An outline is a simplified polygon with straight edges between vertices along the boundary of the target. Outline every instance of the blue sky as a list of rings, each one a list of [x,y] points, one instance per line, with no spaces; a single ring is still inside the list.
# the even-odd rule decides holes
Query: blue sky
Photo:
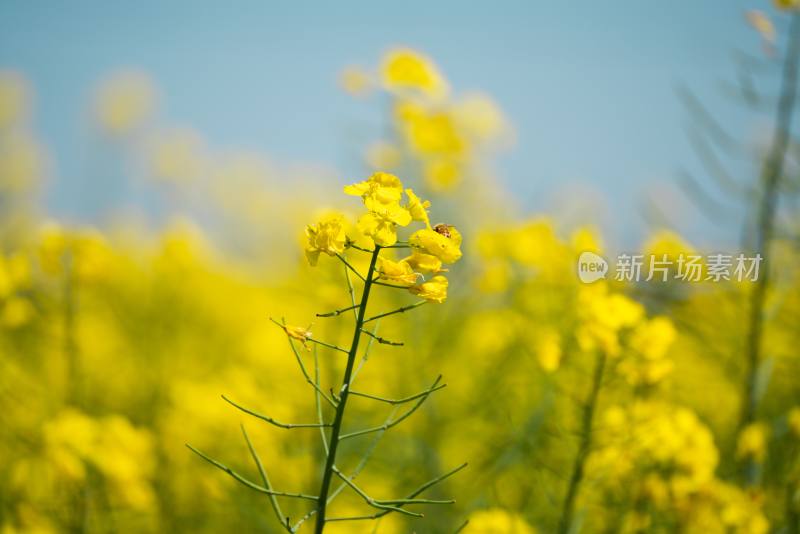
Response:
[[[732,130],[747,139],[762,120],[745,115],[719,91],[720,80],[734,80],[733,49],[760,54],[759,41],[742,17],[745,9],[770,9],[767,0],[728,0],[520,2],[242,2],[213,4],[202,2],[80,2],[65,4],[5,0],[0,6],[0,67],[20,70],[37,88],[35,127],[53,151],[58,173],[47,200],[54,213],[78,212],[87,192],[80,189],[82,123],[90,89],[101,77],[121,67],[137,67],[150,73],[161,87],[164,113],[172,123],[197,127],[213,146],[251,147],[280,162],[312,162],[337,169],[345,182],[354,170],[343,133],[376,110],[336,90],[336,75],[347,63],[375,64],[382,50],[399,43],[415,47],[433,56],[457,90],[480,89],[494,96],[509,116],[517,129],[517,145],[499,160],[500,173],[527,213],[551,209],[559,191],[581,189],[609,208],[606,229],[612,241],[633,242],[642,235],[641,193],[669,182],[679,167],[698,168],[683,127],[689,119],[673,89],[683,83],[697,92]],[[683,217],[683,230],[699,241],[716,235],[706,221],[663,196],[664,207]],[[749,166],[739,160],[731,169],[751,179]]]

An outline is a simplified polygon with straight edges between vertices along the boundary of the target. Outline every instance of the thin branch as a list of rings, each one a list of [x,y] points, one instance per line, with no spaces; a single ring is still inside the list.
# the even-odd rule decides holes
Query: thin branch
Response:
[[[373,250],[361,247],[357,245],[356,246],[354,242],[348,241],[347,245],[346,243],[346,248],[350,248],[363,252],[371,254],[375,251]]]
[[[396,419],[385,423],[379,426],[364,429],[341,435],[339,439],[343,440],[371,433],[373,432],[384,431],[395,426],[413,414],[425,401],[435,389],[442,377],[440,375],[426,393],[418,399],[412,408]]]
[[[408,495],[407,498],[412,499],[426,490],[450,477],[468,466],[468,463],[464,463],[459,466],[427,482],[419,487]],[[386,515],[392,511],[389,510],[384,510],[384,511],[368,516],[355,516],[352,518],[331,518],[330,521],[360,520],[365,519],[377,519]]]
[[[243,424],[242,423],[241,429],[249,450],[257,467],[263,483],[266,489],[271,492],[273,491],[269,478],[263,465],[249,437]],[[273,509],[281,525],[291,532],[289,517],[284,515],[281,509],[276,497],[273,493],[269,493],[269,498]]]
[[[351,303],[354,307],[353,312],[354,319],[357,320],[358,316],[358,307],[355,296],[355,290],[351,280],[349,270],[346,265],[343,265],[343,268],[348,289],[348,293],[350,297]]]
[[[676,90],[677,95],[683,102],[689,112],[706,130],[717,145],[729,154],[732,154],[739,150],[739,143],[724,130],[718,121],[714,118],[697,97],[694,93],[684,86],[678,86]]]
[[[333,471],[341,480],[363,498],[368,505],[381,510],[392,511],[415,517],[424,517],[424,515],[417,512],[412,512],[399,507],[380,503],[372,498],[349,478],[345,476],[334,466]]]
[[[378,336],[367,330],[361,329],[362,333],[366,334],[370,337],[376,340],[378,343],[393,346],[402,346],[405,344],[402,342],[394,342],[386,339],[382,337]]]
[[[209,457],[197,449],[186,443],[186,447],[206,461],[228,474],[236,480],[246,486],[256,491],[270,495],[316,501],[319,497],[298,493],[292,493],[270,490],[254,483],[231,469],[225,465]]]
[[[331,406],[336,407],[336,402],[326,395],[324,391],[322,391],[317,381],[312,380],[292,339],[288,337],[288,341],[292,351],[299,365],[306,382],[314,388],[317,394],[321,395]],[[317,356],[316,351],[314,352],[315,360]]]
[[[374,437],[372,441],[363,454],[350,476],[350,480],[354,480],[364,468],[372,454],[376,448],[378,443],[386,432],[381,432]],[[297,531],[302,524],[316,514],[317,508],[311,510],[296,523],[293,527],[293,531]],[[327,506],[348,486],[343,482],[331,493],[327,500]],[[390,420],[396,412],[396,407],[390,414],[387,420]]]
[[[359,396],[386,403],[393,405],[403,404],[427,395],[437,390],[445,388],[448,384],[441,384],[421,392],[414,395],[399,399],[390,399],[377,396],[352,390],[350,392],[351,395]]]
[[[346,349],[318,340],[312,337],[311,336],[310,332],[306,332],[303,338],[303,342],[307,341],[338,351],[345,353],[349,353]],[[289,335],[287,331],[287,326],[278,321],[271,317],[270,316],[269,320],[277,325],[282,329]]]
[[[354,309],[358,308],[358,304],[354,304],[354,305],[339,309],[335,310],[331,312],[323,313],[317,313],[316,316],[319,317],[334,317],[340,315],[345,312]]]
[[[373,336],[368,336],[367,345],[360,361],[353,373],[350,382],[351,387],[355,381],[358,375],[366,363],[369,358],[373,344],[374,338]],[[381,321],[377,321],[370,334],[377,335],[379,325]]]
[[[317,424],[319,423],[301,423],[303,424],[283,423],[279,422],[272,418],[251,410],[240,405],[223,395],[221,396],[224,400],[238,409],[246,413],[276,426],[287,429],[300,428],[310,428],[329,427],[332,425],[328,423]]]
[[[348,350],[342,348],[316,339],[309,337],[307,340],[318,345],[319,345],[347,354]]]
[[[389,316],[394,314],[403,313],[410,310],[425,304],[429,301],[423,300],[416,303],[409,305],[387,312],[371,317],[363,321],[365,324],[374,320]]]
[[[324,425],[324,421],[320,399],[321,395],[323,395],[320,387],[319,368],[318,355],[315,349],[314,354],[315,384],[314,382],[315,392],[315,401],[319,426],[320,425]],[[329,450],[327,440],[325,433],[324,427],[320,426],[319,430],[324,450],[327,456]]]

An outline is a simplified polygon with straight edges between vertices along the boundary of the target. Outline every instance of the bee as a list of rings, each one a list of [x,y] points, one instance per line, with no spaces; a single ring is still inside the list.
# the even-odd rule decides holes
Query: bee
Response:
[[[451,238],[451,234],[450,230],[451,226],[443,223],[439,223],[434,226],[433,229],[436,232],[446,237],[447,238]]]

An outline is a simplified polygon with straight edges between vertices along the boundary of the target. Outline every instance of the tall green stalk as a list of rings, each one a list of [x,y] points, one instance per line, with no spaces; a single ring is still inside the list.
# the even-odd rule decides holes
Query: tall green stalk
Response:
[[[764,305],[770,284],[770,275],[771,245],[774,232],[779,190],[784,171],[784,163],[789,146],[791,134],[791,121],[794,111],[797,93],[798,59],[800,55],[800,15],[793,15],[788,37],[788,47],[784,61],[781,85],[781,92],[776,112],[775,130],[770,151],[765,161],[761,176],[762,194],[758,208],[758,217],[755,230],[754,252],[761,255],[763,268],[750,296],[746,344],[746,367],[740,419],[740,430],[756,420],[759,400],[758,396],[759,369],[762,359],[762,342],[764,334]],[[753,462],[749,461],[745,469],[745,478],[749,484],[755,483],[757,470],[753,468]]]
[[[557,532],[561,534],[568,534],[573,524],[575,505],[584,476],[585,464],[591,448],[592,430],[597,403],[602,384],[606,361],[605,353],[599,352],[595,364],[590,391],[587,399],[582,408],[582,413],[580,433],[580,441],[577,453],[574,460]]]
[[[331,480],[333,475],[337,450],[339,444],[343,418],[349,393],[350,383],[364,324],[370,291],[372,286],[376,263],[381,247],[376,244],[372,254],[367,275],[365,279],[363,294],[358,309],[352,342],[349,351],[338,402],[330,435],[328,451],[323,473],[322,481],[317,502],[317,517],[315,525],[315,534],[321,534],[324,530],[326,519],[326,509]]]

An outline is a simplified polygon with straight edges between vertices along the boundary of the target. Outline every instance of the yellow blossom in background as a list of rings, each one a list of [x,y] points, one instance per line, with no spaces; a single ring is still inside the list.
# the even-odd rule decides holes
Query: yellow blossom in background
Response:
[[[400,150],[395,144],[385,141],[377,141],[369,145],[366,151],[365,158],[367,165],[373,169],[393,169],[399,166],[402,160],[402,154]]]
[[[406,101],[398,104],[395,108],[395,116],[399,123],[402,134],[408,145],[413,151],[426,158],[446,156],[455,157],[463,154],[468,148],[466,139],[459,130],[453,116],[445,110],[429,107],[413,102]]]
[[[31,281],[31,270],[30,263],[27,256],[21,253],[15,253],[5,257],[0,254],[0,299],[8,297],[15,291],[19,289],[27,289]]]
[[[800,438],[800,407],[796,406],[789,411],[787,415],[787,421],[790,432],[791,431],[795,438]]]
[[[482,291],[486,293],[500,293],[507,290],[511,281],[512,273],[512,269],[508,261],[498,259],[486,262],[483,272],[477,282],[477,287]]]
[[[318,223],[314,225],[307,225],[306,230],[307,244],[305,250],[306,257],[311,265],[316,265],[320,252],[333,256],[344,252],[346,241],[346,234],[344,226],[344,217],[339,214],[332,214],[325,217]]]
[[[33,317],[36,312],[32,302],[29,299],[20,297],[13,297],[8,299],[4,303],[0,303],[0,322],[4,326],[10,328],[17,328],[27,323]]]
[[[464,96],[454,104],[453,111],[455,119],[463,130],[470,136],[482,142],[486,142],[500,138],[509,130],[508,122],[502,111],[492,99],[486,95],[478,93],[472,93]]]
[[[601,254],[603,250],[603,246],[597,231],[593,228],[587,227],[580,227],[571,234],[570,241],[574,251],[579,253],[584,252],[592,252],[596,254]]]
[[[771,21],[764,12],[757,10],[751,10],[745,13],[748,22],[759,34],[766,43],[773,44],[775,43],[776,33],[775,28]]]
[[[451,191],[460,184],[462,177],[462,171],[455,159],[446,157],[438,157],[425,162],[423,171],[426,185],[434,191],[439,193]]]
[[[74,409],[66,409],[55,418],[45,423],[44,435],[48,454],[65,475],[73,479],[83,480],[89,471],[82,466],[92,466],[106,479],[111,498],[121,500],[124,504],[140,510],[151,506],[155,497],[151,481],[154,466],[152,437],[147,431],[138,429],[126,419],[116,414],[99,419],[94,419]]]
[[[576,335],[581,348],[586,351],[599,348],[612,357],[620,354],[619,331],[633,327],[644,316],[644,308],[638,303],[623,295],[609,291],[607,285],[598,282],[593,284],[580,286],[578,294],[579,313],[582,319],[582,323]]]
[[[410,292],[421,297],[430,302],[441,303],[447,298],[448,279],[443,276],[437,275],[429,280],[418,285],[409,288]]]
[[[562,355],[560,335],[554,330],[548,330],[541,333],[536,346],[536,356],[539,363],[543,370],[549,373],[556,371],[559,367]]]
[[[759,463],[763,462],[766,456],[769,428],[763,423],[752,423],[740,431],[737,443],[736,456],[741,459],[751,459]]]
[[[339,84],[342,89],[352,96],[362,97],[368,95],[374,87],[374,81],[368,72],[362,68],[357,66],[348,66],[343,69],[339,77]]]
[[[111,271],[112,256],[103,235],[96,230],[89,228],[78,230],[71,230],[54,223],[47,223],[40,229],[40,238],[38,244],[38,253],[42,270],[47,274],[55,276],[65,275],[81,280],[97,280],[109,275]]]
[[[430,96],[443,96],[447,91],[447,85],[434,63],[430,59],[419,53],[410,49],[402,48],[392,50],[385,54],[382,60],[380,69],[381,79],[385,87],[390,90],[414,90]]]
[[[640,324],[634,331],[631,336],[630,345],[648,360],[657,360],[663,358],[677,336],[677,332],[671,320],[666,317],[655,317]]]
[[[800,0],[773,0],[773,3],[776,8],[780,10],[792,10],[800,8]]]
[[[528,524],[521,516],[499,508],[492,508],[490,509],[476,511],[469,516],[469,522],[463,531],[466,534],[535,534],[535,529]]]
[[[206,170],[207,162],[203,154],[203,141],[197,133],[189,129],[179,129],[159,136],[151,143],[150,156],[150,164],[154,178],[175,185],[185,185],[197,181]]]
[[[27,117],[29,110],[29,101],[30,91],[26,82],[22,76],[12,71],[0,71],[0,132],[24,121]]]
[[[41,182],[45,172],[45,162],[44,151],[37,142],[26,134],[18,133],[12,133],[7,136],[0,138],[0,192],[19,192],[27,190]]]
[[[94,104],[95,116],[100,126],[107,132],[114,135],[121,135],[129,133],[144,123],[151,115],[155,107],[156,95],[153,83],[147,75],[134,71],[123,71],[104,81],[99,86]]]

